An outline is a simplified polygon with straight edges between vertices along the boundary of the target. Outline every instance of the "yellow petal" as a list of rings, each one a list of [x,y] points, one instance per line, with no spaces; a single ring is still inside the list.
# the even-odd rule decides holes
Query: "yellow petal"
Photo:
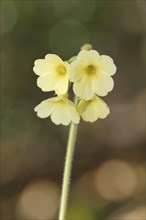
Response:
[[[59,77],[57,82],[58,82],[56,85],[55,91],[57,95],[62,95],[66,93],[68,89],[68,76],[64,76],[66,77]]]
[[[42,102],[37,106],[34,108],[34,112],[35,110],[37,112],[37,116],[41,118],[45,118],[51,115],[54,110],[54,103],[48,102],[51,100],[49,100],[49,99]]]
[[[77,56],[77,59],[85,62],[87,61],[90,62],[98,62],[100,57],[98,52],[95,50],[85,51],[87,50],[82,50],[82,52],[81,50]]]
[[[68,76],[62,77],[58,77],[57,74],[45,74],[41,76],[37,79],[37,84],[42,90],[43,91],[47,92],[48,91],[53,91],[53,90],[57,93],[55,94],[61,95],[66,93],[68,88]]]
[[[102,119],[106,118],[107,116],[110,112],[108,105],[100,98],[97,96],[95,96],[95,97],[97,101],[98,102],[96,102],[98,106],[98,110],[99,118]]]
[[[51,116],[51,120],[56,124],[58,125],[61,124],[66,125],[66,126],[70,124],[71,121],[77,124],[78,122],[79,124],[79,116],[74,106],[73,108],[73,105],[70,105],[67,101],[67,103],[59,103],[56,105],[56,109],[55,110],[52,114]]]
[[[114,85],[114,82],[112,78],[108,75],[103,73],[104,74],[97,74],[97,75],[92,82],[93,82],[93,88],[96,94],[100,96],[106,96],[108,92],[109,92],[113,89]]]
[[[104,55],[101,56],[98,66],[99,64],[100,71],[101,71],[108,74],[112,76],[113,75],[115,74],[117,69],[114,63],[112,58],[108,56]]]
[[[70,65],[70,80],[71,82],[75,82],[79,81],[83,74],[82,71],[83,73],[82,67],[82,63],[80,61],[77,60],[73,61]]]
[[[77,111],[74,103],[65,97],[63,95],[62,99],[66,104],[66,108],[68,112],[68,113],[70,116],[72,122],[76,124],[78,124],[80,119],[79,115]]]
[[[99,116],[98,113],[98,108],[97,110],[96,105],[94,102],[90,104],[87,106],[85,113],[84,111],[82,115],[83,120],[89,122],[93,122],[97,120]]]
[[[91,99],[94,95],[94,92],[92,86],[93,82],[92,84],[92,77],[87,77],[89,76],[85,75],[80,79],[80,81],[74,83],[73,88],[74,93],[79,97],[83,99],[87,100]]]
[[[82,100],[79,104],[78,109],[79,114],[80,114],[84,121],[89,122],[93,122],[97,120],[98,116],[98,109],[97,109],[95,104],[92,99],[91,101]]]
[[[63,62],[63,60],[58,56],[54,54],[49,54],[45,56],[45,59],[39,59],[35,61],[33,69],[36,74],[40,76],[40,75],[48,73],[48,74],[53,73],[57,72],[56,71],[56,67],[60,65],[61,65],[65,66],[68,70],[69,67],[67,63],[68,62]]]
[[[58,84],[58,80],[57,76],[53,74],[48,74],[50,75],[46,74],[44,74],[37,79],[37,83],[38,87],[39,87],[43,90],[41,91],[50,91],[55,90]]]
[[[48,74],[53,71],[52,65],[51,67],[48,62],[46,60],[42,59],[39,59],[35,61],[34,65],[33,70],[36,74],[40,76],[41,75],[45,73],[49,73]]]
[[[63,106],[62,109],[59,105],[52,114],[51,117],[52,122],[56,124],[57,125],[62,124],[66,126],[69,125],[70,121],[71,121],[70,116],[68,113],[68,112]]]
[[[70,105],[69,107],[68,105],[68,111],[70,115],[71,120],[73,123],[78,124],[80,119],[80,118],[76,110],[76,108]]]
[[[60,63],[64,63],[62,59],[58,56],[54,54],[48,54],[45,56],[45,60],[46,60],[50,63],[55,64],[58,63],[56,64]]]
[[[81,100],[78,106],[78,111],[81,116],[82,117],[84,121],[89,122],[93,122],[97,120],[99,118],[103,119],[104,118],[108,115],[110,111],[109,110],[108,106],[107,105],[103,100],[96,96],[95,95],[93,99],[88,101],[84,100]]]
[[[37,106],[36,106],[34,110],[37,112],[38,117],[43,118],[45,118],[51,115],[51,121],[57,125],[61,124],[65,125],[69,125],[71,121],[72,122],[78,124],[80,119],[79,115],[75,107],[74,103],[69,100],[63,96],[56,96],[58,97],[51,98],[46,100],[42,102]]]
[[[82,99],[79,103],[77,107],[77,110],[80,116],[82,116],[83,112],[85,112],[88,105],[87,106],[88,101]]]

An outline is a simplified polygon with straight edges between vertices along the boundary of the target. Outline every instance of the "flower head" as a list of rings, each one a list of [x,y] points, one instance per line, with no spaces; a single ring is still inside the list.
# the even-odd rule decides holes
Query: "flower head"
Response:
[[[59,56],[53,54],[49,54],[45,56],[45,59],[39,59],[35,61],[33,70],[39,77],[37,81],[37,85],[42,89],[42,91],[48,92],[46,91],[52,91],[54,90],[58,95],[62,95],[66,93],[68,89],[69,71],[69,65],[68,63],[63,61]]]
[[[69,100],[66,98],[62,96],[57,96],[59,97],[56,97],[45,100],[42,102],[37,106],[36,106],[34,110],[37,112],[38,117],[43,118],[49,117],[51,114],[51,120],[57,125],[61,124],[65,125],[69,125],[71,121],[76,124],[78,124],[80,118],[76,110],[74,103]]]
[[[107,105],[102,99],[95,95],[91,100],[81,100],[78,106],[78,110],[79,114],[83,119],[84,121],[89,122],[93,122],[97,120],[98,118],[102,119],[106,118],[106,117],[110,112],[110,111]]]
[[[79,97],[86,100],[92,99],[95,93],[96,94],[100,96],[104,96],[108,94],[107,93],[113,89],[114,84],[113,80],[111,76],[115,74],[116,70],[116,67],[112,60],[109,56],[103,55],[100,56],[98,52],[95,50],[85,51],[87,50],[83,50],[77,55],[77,59],[70,64],[70,81],[74,83],[73,88],[75,94]]]

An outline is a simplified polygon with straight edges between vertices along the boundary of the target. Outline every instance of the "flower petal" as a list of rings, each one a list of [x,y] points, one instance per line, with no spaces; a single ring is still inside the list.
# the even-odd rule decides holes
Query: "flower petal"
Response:
[[[62,77],[58,78],[58,82],[57,80],[58,83],[56,84],[55,91],[57,95],[62,95],[66,93],[68,89],[68,76],[64,77]]]
[[[51,116],[51,120],[57,125],[62,124],[66,126],[69,125],[69,124],[71,121],[70,115],[68,113],[67,108],[66,110],[65,106],[59,105],[58,104],[55,110],[52,114]]]
[[[34,65],[33,70],[36,74],[40,76],[41,75],[45,73],[49,73],[48,74],[52,72],[53,71],[53,67],[49,65],[49,64],[46,60],[42,59],[39,59],[35,61]]]
[[[93,122],[97,120],[98,116],[98,108],[96,108],[96,102],[95,104],[93,100],[89,101],[82,100],[79,104],[78,109],[79,114],[80,114],[84,121],[89,122]]]
[[[37,112],[37,116],[41,118],[45,118],[52,114],[53,110],[54,112],[54,106],[55,108],[54,103],[48,102],[51,100],[48,100],[50,99],[46,100],[42,102],[34,108],[35,109],[33,110]]]
[[[37,79],[37,83],[38,87],[42,89],[42,91],[47,92],[47,91],[51,91],[55,90],[55,91],[58,95],[62,95],[66,93],[68,88],[68,76],[63,77],[59,77],[55,74],[45,74],[41,76]]]
[[[108,74],[112,76],[113,75],[115,74],[117,69],[114,63],[112,58],[108,56],[104,55],[102,55],[99,62],[99,66],[101,71]]]
[[[58,80],[57,76],[53,74],[48,74],[50,75],[46,74],[44,74],[37,79],[37,83],[38,87],[39,87],[43,90],[41,91],[50,91],[55,90],[58,84]]]
[[[109,92],[113,89],[114,85],[114,82],[112,78],[108,75],[103,73],[104,74],[99,74],[95,77],[94,78],[93,82],[92,80],[93,84],[93,88],[96,94],[100,96],[106,96],[108,92]]]
[[[40,76],[41,75],[47,73],[49,74],[55,72],[56,70],[56,66],[61,65],[65,65],[67,68],[67,64],[64,62],[63,61],[60,57],[54,54],[47,54],[45,57],[45,59],[39,59],[35,61],[34,65],[33,70],[36,74]]]
[[[46,60],[50,63],[55,64],[58,63],[56,64],[60,63],[64,63],[62,59],[58,56],[54,54],[48,54],[45,56],[45,60]]]
[[[80,118],[76,110],[76,108],[70,105],[69,107],[68,105],[68,111],[70,115],[70,117],[73,123],[78,124],[80,119]]]
[[[98,112],[98,108],[97,110],[96,105],[97,104],[93,103],[89,105],[88,106],[86,109],[86,110],[82,115],[83,120],[89,122],[95,122],[98,118],[99,117]]]
[[[95,96],[97,101],[96,103],[98,104],[96,104],[98,108],[98,114],[100,119],[103,119],[107,117],[107,116],[110,112],[110,110],[108,106],[102,99],[97,96]]]
[[[79,97],[83,99],[87,100],[91,99],[94,95],[94,92],[92,88],[92,78],[87,76],[88,75],[84,75],[81,79],[80,81],[74,83],[73,88],[74,93]]]
[[[70,100],[63,96],[56,96],[58,97],[51,98],[46,100],[42,102],[37,106],[36,106],[34,110],[36,111],[38,116],[42,118],[45,118],[51,115],[51,121],[58,125],[61,124],[65,125],[69,125],[71,121],[74,123],[78,124],[80,119],[80,118],[73,102],[70,101]]]
[[[95,121],[99,118],[103,119],[104,118],[108,115],[110,111],[107,105],[103,100],[96,96],[94,96],[92,100],[87,101],[85,100],[81,100],[78,106],[78,111],[81,116],[82,117],[84,121],[90,122],[94,122]]]
[[[83,50],[80,52],[79,53],[77,56],[77,59],[82,61],[87,62],[87,61],[90,62],[98,62],[99,58],[100,58],[99,53],[95,50],[85,51],[87,50]]]
[[[82,76],[82,70],[83,72],[82,68],[81,61],[76,60],[74,61],[70,64],[70,80],[71,82],[75,82],[79,81]]]

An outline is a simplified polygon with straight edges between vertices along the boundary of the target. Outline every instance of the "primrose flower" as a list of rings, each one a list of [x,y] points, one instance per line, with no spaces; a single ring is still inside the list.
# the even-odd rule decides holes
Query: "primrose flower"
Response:
[[[39,105],[35,107],[34,111],[36,111],[38,116],[38,117],[43,118],[47,118],[45,117],[51,116],[51,120],[57,125],[61,124],[65,125],[69,125],[71,121],[72,122],[78,125],[80,118],[76,110],[74,103],[72,102],[68,99],[63,96],[58,96],[53,98],[52,98],[42,101]]]
[[[112,77],[110,77],[116,73],[116,67],[111,57],[104,55],[99,55],[99,53],[95,50],[85,51],[87,50],[83,50],[77,55],[77,59],[70,64],[70,81],[74,83],[73,86],[74,93],[79,97],[86,100],[92,99],[95,93],[96,94],[100,96],[106,96],[108,92],[112,90],[114,85],[114,84]]]
[[[78,106],[78,112],[80,116],[81,116],[84,121],[89,122],[93,122],[97,120],[98,118],[102,119],[106,118],[106,117],[110,112],[110,111],[107,105],[102,99],[95,95],[91,100],[81,100]]]
[[[68,89],[69,71],[69,65],[65,60],[65,62],[58,56],[54,54],[49,54],[45,56],[45,59],[39,59],[35,61],[33,70],[39,77],[37,81],[37,85],[45,92],[50,91],[55,91],[57,95],[62,95],[66,93]]]

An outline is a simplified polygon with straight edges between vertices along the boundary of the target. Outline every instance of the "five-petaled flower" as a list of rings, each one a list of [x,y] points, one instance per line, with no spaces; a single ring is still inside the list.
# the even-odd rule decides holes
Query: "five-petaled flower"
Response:
[[[55,91],[57,95],[62,95],[66,93],[68,89],[69,73],[69,65],[65,60],[65,62],[58,56],[54,54],[49,54],[45,56],[45,59],[39,59],[35,61],[33,70],[39,77],[37,80],[37,84],[42,90],[43,91],[47,92],[50,91]]]
[[[70,101],[70,100],[63,96],[56,96],[58,97],[51,98],[43,101],[37,106],[36,106],[34,110],[37,112],[38,117],[43,118],[45,118],[51,116],[51,120],[57,125],[61,124],[65,125],[69,125],[71,121],[72,122],[76,124],[78,124],[80,119],[75,107],[74,103]]]
[[[53,91],[59,96],[45,100],[33,109],[37,112],[38,117],[43,118],[50,116],[52,121],[57,125],[61,124],[68,125],[72,122],[78,124],[80,120],[80,116],[85,122],[95,122],[98,118],[102,119],[106,117],[110,112],[108,105],[98,96],[105,96],[114,88],[114,84],[112,77],[110,77],[116,73],[116,67],[111,57],[104,55],[100,55],[96,50],[92,50],[90,45],[87,44],[82,47],[78,55],[71,58],[68,62],[64,61],[58,56],[54,54],[47,54],[44,59],[39,59],[35,61],[33,71],[39,76],[37,80],[37,84],[44,92]],[[73,83],[73,90],[76,96],[77,101],[76,105],[68,99],[69,91],[69,86],[72,81]]]
[[[114,84],[113,80],[111,76],[115,74],[116,70],[116,67],[113,61],[109,56],[103,55],[100,56],[98,52],[95,50],[85,51],[87,50],[83,50],[77,55],[77,59],[70,64],[70,81],[74,83],[73,86],[74,93],[79,97],[86,100],[91,100],[95,93],[96,94],[100,96],[104,96],[108,94],[107,93],[113,89]]]
[[[79,114],[82,118],[84,121],[89,122],[93,122],[97,120],[98,118],[103,119],[107,117],[107,116],[110,112],[110,111],[107,105],[102,99],[95,95],[91,100],[82,100],[79,102],[78,109],[77,109]]]

